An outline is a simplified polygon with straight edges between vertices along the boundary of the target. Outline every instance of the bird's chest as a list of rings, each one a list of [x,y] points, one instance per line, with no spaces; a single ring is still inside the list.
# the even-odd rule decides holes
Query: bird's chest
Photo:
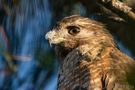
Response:
[[[60,68],[59,70],[58,81],[58,89],[61,90],[90,90],[90,88],[94,88],[98,87],[96,88],[100,87],[101,89],[101,86],[99,85],[102,85],[98,83],[100,83],[100,79],[102,72],[101,74],[102,70],[100,66],[99,68],[97,65],[98,64],[97,62],[93,63],[87,61],[83,58],[79,59],[81,58],[73,58],[75,59],[70,60],[72,59],[69,60],[65,60],[63,64]],[[98,88],[97,90],[99,90]]]

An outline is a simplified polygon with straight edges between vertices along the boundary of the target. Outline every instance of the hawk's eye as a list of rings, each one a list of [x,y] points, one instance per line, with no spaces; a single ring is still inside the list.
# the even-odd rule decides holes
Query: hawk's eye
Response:
[[[68,26],[67,29],[68,29],[68,33],[72,35],[75,35],[79,33],[80,32],[80,28],[79,28],[75,26]]]

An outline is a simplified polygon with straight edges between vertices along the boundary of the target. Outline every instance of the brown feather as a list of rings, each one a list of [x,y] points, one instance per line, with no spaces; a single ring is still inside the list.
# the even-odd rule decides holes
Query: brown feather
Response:
[[[104,25],[100,23],[90,19],[79,16],[73,16],[67,17],[62,20],[58,23],[58,26],[48,33],[47,33],[46,37],[49,41],[50,43],[55,45],[55,50],[57,55],[60,60],[60,66],[58,74],[58,90],[131,90],[133,86],[129,85],[127,81],[127,75],[131,70],[131,68],[135,66],[135,64],[134,60],[124,54],[120,51],[118,50],[112,37],[110,33],[106,30]],[[66,28],[70,26],[77,27],[80,31],[77,35],[75,31],[74,30],[75,34],[71,35],[68,32],[68,28]]]

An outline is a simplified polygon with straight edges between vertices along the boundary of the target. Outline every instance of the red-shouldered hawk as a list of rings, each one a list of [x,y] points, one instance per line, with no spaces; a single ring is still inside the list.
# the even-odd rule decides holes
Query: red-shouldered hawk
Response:
[[[104,25],[96,21],[83,17],[75,15],[67,17],[66,17],[58,23],[58,24],[53,30],[48,32],[46,35],[46,39],[48,39],[50,43],[50,44],[54,44],[56,53],[60,61],[60,66],[58,74],[58,84],[57,86],[58,90],[130,90],[134,88],[128,81],[128,75],[132,69],[135,64],[134,60],[131,58],[122,53],[116,46],[112,37],[109,32],[105,29]]]

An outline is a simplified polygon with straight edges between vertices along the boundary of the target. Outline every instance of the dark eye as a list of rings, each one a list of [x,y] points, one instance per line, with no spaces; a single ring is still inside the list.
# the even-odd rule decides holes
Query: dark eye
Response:
[[[80,32],[80,28],[75,26],[69,26],[68,28],[67,26],[68,32],[69,34],[74,35],[78,34]]]

